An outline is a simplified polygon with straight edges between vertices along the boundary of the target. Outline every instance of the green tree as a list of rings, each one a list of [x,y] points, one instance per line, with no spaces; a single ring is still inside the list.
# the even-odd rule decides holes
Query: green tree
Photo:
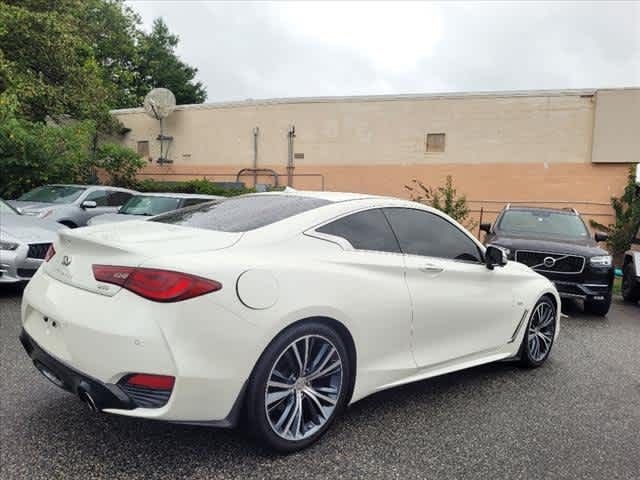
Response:
[[[426,186],[422,181],[415,179],[412,180],[411,185],[405,185],[405,189],[409,192],[411,200],[427,205],[442,211],[469,229],[473,228],[478,224],[470,218],[470,212],[465,195],[458,196],[451,176],[447,176],[444,185],[434,188],[430,186]]]
[[[109,176],[110,184],[115,186],[126,187],[134,187],[136,183],[136,174],[145,164],[144,160],[135,151],[117,144],[111,143],[104,143],[99,146],[97,150],[95,165],[98,169],[103,171]]]
[[[170,32],[165,22],[159,18],[154,21],[152,31],[147,35],[142,35],[139,40],[138,51],[139,62],[136,69],[138,82],[138,96],[141,100],[150,89],[157,87],[167,88],[173,92],[178,104],[186,104],[201,103],[206,100],[206,90],[201,82],[195,82],[194,79],[197,73],[197,69],[189,66],[180,60],[174,52],[180,39]]]
[[[612,197],[611,202],[615,215],[615,223],[608,225],[604,225],[592,220],[590,222],[591,226],[595,229],[609,233],[609,238],[607,244],[613,256],[618,257],[630,248],[631,241],[637,226],[640,221],[640,196],[636,192],[635,174],[634,167],[630,167],[628,176],[628,180],[621,197]]]

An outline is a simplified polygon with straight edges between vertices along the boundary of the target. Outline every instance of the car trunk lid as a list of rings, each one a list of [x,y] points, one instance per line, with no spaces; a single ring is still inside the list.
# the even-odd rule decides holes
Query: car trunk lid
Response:
[[[133,221],[123,223],[103,225],[60,232],[59,241],[55,243],[56,255],[45,265],[45,272],[60,281],[73,286],[111,297],[123,287],[95,281],[92,268],[95,264],[137,267],[147,260],[159,256],[201,252],[227,248],[236,243],[242,235],[241,233],[228,233],[183,227],[155,222]]]

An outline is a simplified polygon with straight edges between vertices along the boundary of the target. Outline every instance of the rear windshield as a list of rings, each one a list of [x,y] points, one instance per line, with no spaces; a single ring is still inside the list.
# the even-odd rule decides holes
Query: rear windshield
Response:
[[[122,214],[137,215],[152,216],[178,209],[181,199],[169,197],[145,196],[133,196],[121,207],[119,213]]]
[[[497,226],[498,231],[520,235],[549,236],[561,238],[576,239],[584,239],[589,237],[589,233],[585,225],[579,216],[569,213],[538,210],[506,210]]]
[[[327,200],[291,195],[262,195],[258,194],[231,198],[221,203],[209,203],[161,215],[150,220],[159,222],[225,232],[245,232],[265,226],[312,209],[329,204]]]

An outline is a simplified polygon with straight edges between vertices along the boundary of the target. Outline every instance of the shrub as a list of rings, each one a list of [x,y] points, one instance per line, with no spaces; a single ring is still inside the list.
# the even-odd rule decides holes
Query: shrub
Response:
[[[411,200],[427,205],[442,211],[469,229],[473,228],[478,224],[470,218],[470,212],[465,195],[458,196],[457,191],[453,185],[452,177],[450,175],[446,177],[445,185],[435,188],[425,185],[422,181],[415,179],[412,180],[411,185],[405,185],[405,189],[409,191]]]
[[[161,181],[146,179],[137,183],[135,187],[138,191],[145,192],[161,192],[184,193],[193,193],[209,195],[232,196],[254,192],[254,188],[245,188],[229,189],[205,179],[201,179],[186,181],[175,182]]]
[[[610,251],[614,257],[618,257],[630,248],[631,241],[636,227],[640,221],[640,196],[636,191],[634,166],[629,169],[628,181],[621,197],[612,197],[611,202],[615,215],[615,223],[606,226],[591,219],[590,223],[593,228],[609,233],[609,238],[607,242]]]
[[[95,166],[105,172],[109,177],[109,183],[114,186],[125,187],[132,187],[136,185],[136,174],[145,164],[144,160],[132,149],[113,143],[105,143],[98,146],[96,154]]]

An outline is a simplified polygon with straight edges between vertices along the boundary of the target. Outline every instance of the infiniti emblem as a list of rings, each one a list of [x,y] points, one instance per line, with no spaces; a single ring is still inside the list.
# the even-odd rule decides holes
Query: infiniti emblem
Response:
[[[64,266],[68,266],[71,264],[72,260],[70,256],[65,255],[62,260],[61,264]]]
[[[556,263],[556,259],[552,257],[545,257],[543,261],[544,266],[548,268],[552,268],[555,264]]]

